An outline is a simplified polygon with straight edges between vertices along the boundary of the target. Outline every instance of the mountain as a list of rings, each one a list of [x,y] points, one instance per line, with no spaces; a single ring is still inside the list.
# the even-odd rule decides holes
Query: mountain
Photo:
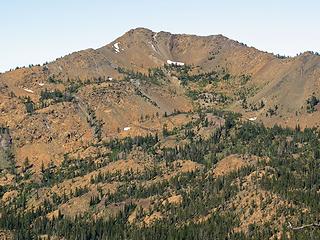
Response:
[[[307,227],[307,231],[296,231],[292,225],[316,222],[319,211],[319,172],[316,167],[319,163],[318,138],[320,58],[317,53],[307,52],[291,58],[263,52],[220,35],[202,36],[156,32],[143,28],[137,28],[130,31],[104,47],[76,52],[46,64],[13,70],[0,75],[0,197],[2,204],[0,211],[0,234],[21,239],[43,238],[64,239],[160,239],[167,235],[168,239],[219,239],[228,237],[232,239],[302,239],[302,237],[319,236],[319,230]]]

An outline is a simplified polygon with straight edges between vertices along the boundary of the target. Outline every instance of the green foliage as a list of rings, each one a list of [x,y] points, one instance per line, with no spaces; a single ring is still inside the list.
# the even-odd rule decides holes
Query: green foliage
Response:
[[[180,73],[179,77],[178,77],[181,81],[183,85],[187,85],[190,82],[196,82],[201,83],[204,85],[211,84],[219,81],[219,73],[214,71],[213,72],[205,73],[194,75],[189,75],[189,73],[187,72]]]
[[[267,110],[266,114],[267,118],[269,116],[270,117],[275,116],[279,113],[277,112],[278,108],[278,105],[275,105],[272,109],[272,107]]]
[[[314,129],[292,129],[276,126],[269,128],[257,123],[241,121],[238,114],[216,110],[205,112],[200,111],[197,119],[179,128],[166,132],[165,136],[179,136],[186,140],[184,145],[168,148],[158,148],[161,139],[156,135],[152,135],[112,140],[107,142],[100,142],[94,147],[106,147],[112,151],[96,158],[90,157],[83,159],[69,159],[67,155],[59,167],[51,163],[46,167],[42,166],[42,180],[35,182],[17,182],[19,193],[18,197],[6,205],[0,206],[0,228],[14,230],[16,239],[35,239],[42,234],[68,239],[270,239],[281,231],[288,232],[286,226],[275,228],[273,222],[268,222],[264,225],[250,224],[247,232],[234,232],[240,225],[240,219],[228,205],[241,190],[241,183],[259,169],[263,169],[266,173],[260,178],[254,179],[256,186],[279,196],[285,201],[289,202],[292,207],[277,209],[276,217],[283,216],[295,220],[297,225],[317,221],[320,210],[319,204],[320,172],[320,132]],[[89,192],[91,188],[85,187],[73,189],[70,193],[52,194],[40,207],[32,209],[28,208],[28,199],[41,188],[52,186],[66,180],[85,175],[96,170],[90,180],[91,184],[96,184],[98,191],[90,195],[90,212],[71,219],[59,213],[57,218],[47,219],[47,214],[58,209],[59,205],[65,203],[74,197],[79,197]],[[113,161],[123,159],[137,149],[153,159],[153,165],[141,172],[132,170],[111,172],[100,172],[99,170]],[[232,154],[253,155],[262,157],[269,160],[260,160],[257,164],[244,167],[223,176],[213,176],[211,170],[221,159]],[[197,135],[197,129],[211,125],[206,116],[209,112],[225,119],[225,125],[216,128],[208,138],[204,139]],[[137,213],[137,219],[141,221],[153,212],[160,212],[164,217],[149,226],[138,226],[128,223],[128,218],[135,209]],[[202,164],[202,167],[193,171],[174,174],[171,178],[158,178],[167,174],[176,173],[179,168],[176,160],[189,160]],[[92,212],[99,207],[108,208],[116,204],[122,210],[114,216],[104,219],[92,217]],[[318,239],[320,235],[319,229],[313,229],[290,233],[293,239]],[[137,199],[157,199],[149,210],[144,210],[134,204]],[[163,204],[163,201],[173,194],[182,195],[181,205]],[[100,185],[117,182],[117,188],[114,192],[103,191]],[[0,188],[0,196],[11,189],[5,186]],[[264,198],[262,209],[273,200]],[[200,222],[194,221],[208,215],[208,221]],[[252,203],[250,212],[253,214],[257,204]],[[306,207],[311,212],[303,212]]]
[[[231,77],[232,76],[228,73],[227,73],[221,78],[226,81],[230,79]]]
[[[312,112],[316,111],[315,106],[319,104],[320,100],[313,95],[311,97],[307,99],[307,111],[308,113],[312,113]]]
[[[25,98],[24,103],[26,108],[26,112],[31,115],[32,114],[35,112],[35,105],[34,103],[29,96]]]
[[[190,99],[195,100],[197,100],[199,98],[200,92],[201,91],[193,90],[189,90],[187,93],[187,95]]]
[[[40,101],[45,102],[43,101],[51,99],[55,102],[69,102],[73,100],[73,96],[68,92],[64,92],[64,93],[59,90],[49,91],[46,89],[43,91],[41,91],[40,96]]]
[[[118,68],[118,72],[123,74],[125,75],[124,80],[130,81],[131,80],[139,80],[144,81],[148,83],[152,83],[157,85],[161,85],[162,79],[163,81],[166,77],[166,76],[164,72],[161,68],[152,68],[148,69],[148,75],[145,74],[140,72],[135,72],[131,70],[126,69],[119,67]]]
[[[53,76],[49,76],[47,80],[49,82],[47,83],[55,84],[59,84],[63,83],[62,80],[58,79],[57,79],[55,75],[51,75]]]

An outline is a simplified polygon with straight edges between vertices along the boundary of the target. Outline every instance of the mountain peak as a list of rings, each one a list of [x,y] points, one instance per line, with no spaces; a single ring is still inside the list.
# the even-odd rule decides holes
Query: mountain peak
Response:
[[[320,58],[309,52],[288,60],[283,57],[265,53],[220,35],[202,36],[156,32],[142,27],[131,30],[104,47],[75,52],[45,65],[19,69],[0,75],[0,240],[3,235],[2,228],[6,227],[20,239],[40,238],[51,239],[112,239],[124,236],[128,239],[159,239],[163,236],[169,239],[221,239],[227,236],[232,239],[252,238],[271,239],[282,234],[275,229],[287,229],[285,219],[298,221],[300,212],[303,220],[307,209],[310,219],[317,219],[318,208],[316,191],[320,185],[313,178],[320,174],[319,169],[314,167],[318,160],[319,131],[301,131],[305,127],[319,127],[320,109]],[[271,126],[275,124],[294,128],[269,128],[262,125]],[[319,239],[311,230],[313,239]]]
[[[147,28],[141,27],[137,27],[139,28],[135,28],[131,29],[124,34],[123,36],[130,35],[128,36],[133,35],[140,35],[142,34],[147,35],[155,33],[151,30]]]

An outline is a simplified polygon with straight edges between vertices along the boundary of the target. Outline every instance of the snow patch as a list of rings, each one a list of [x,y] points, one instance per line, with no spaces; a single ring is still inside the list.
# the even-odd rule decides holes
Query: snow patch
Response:
[[[153,40],[156,41],[158,40],[156,39],[158,34],[158,32],[154,34],[156,35],[153,36]]]
[[[118,42],[114,44],[113,47],[116,53],[120,53],[120,50],[124,51],[123,47],[121,50],[119,43],[120,44],[119,42]]]
[[[112,81],[114,79],[112,77],[108,77],[108,80]]]
[[[115,51],[117,52],[115,53],[119,53],[120,52],[119,43],[115,43],[113,46]]]
[[[153,51],[157,52],[156,48],[155,47],[152,42],[149,42],[149,43],[151,46],[153,50]]]
[[[25,88],[23,90],[30,93],[34,93],[35,92],[29,89]]]
[[[258,118],[256,117],[251,117],[253,118],[249,118],[249,121],[254,121]]]
[[[180,62],[174,62],[176,61],[167,60],[167,64],[171,65],[180,66],[184,66],[185,64],[186,63]]]
[[[130,127],[126,127],[122,130],[127,131],[128,131],[132,128]]]

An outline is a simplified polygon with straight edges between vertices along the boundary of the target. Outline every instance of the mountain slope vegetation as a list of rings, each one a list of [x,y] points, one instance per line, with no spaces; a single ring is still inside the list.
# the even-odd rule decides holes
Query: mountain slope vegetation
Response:
[[[203,37],[191,35],[179,35],[139,28],[131,30],[113,42],[99,49],[90,49],[74,53],[42,65],[16,69],[0,75],[0,237],[20,239],[315,239],[319,238],[320,161],[318,124],[320,61],[318,54],[310,52],[291,58],[266,53],[220,35]]]

